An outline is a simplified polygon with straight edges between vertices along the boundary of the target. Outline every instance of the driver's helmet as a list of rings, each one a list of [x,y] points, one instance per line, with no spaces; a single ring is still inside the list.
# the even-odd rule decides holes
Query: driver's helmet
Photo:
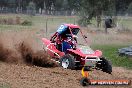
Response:
[[[57,29],[58,34],[62,34],[63,33],[67,30],[68,26],[62,24],[62,25],[59,26],[58,31]]]
[[[61,35],[62,34],[71,34],[72,31],[72,35],[77,35],[79,31],[80,30],[78,26],[71,24],[63,24],[58,28],[57,32],[59,32],[57,33]],[[70,31],[71,28],[71,33]],[[70,29],[69,30],[69,28],[70,28]]]

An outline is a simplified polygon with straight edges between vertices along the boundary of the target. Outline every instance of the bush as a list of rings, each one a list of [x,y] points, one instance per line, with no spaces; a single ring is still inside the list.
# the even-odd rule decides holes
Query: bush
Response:
[[[31,26],[32,24],[32,22],[27,20],[26,20],[22,22],[21,25],[26,26]]]
[[[128,10],[127,11],[130,16],[132,13],[132,3],[130,3],[128,7]]]

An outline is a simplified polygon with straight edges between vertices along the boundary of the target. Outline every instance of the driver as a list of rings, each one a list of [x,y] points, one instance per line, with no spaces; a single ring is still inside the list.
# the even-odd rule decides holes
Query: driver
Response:
[[[56,44],[57,49],[63,52],[64,52],[68,49],[74,48],[72,49],[76,48],[76,45],[77,41],[75,40],[77,40],[75,34],[73,37],[72,33],[73,34],[73,32],[71,32],[71,30],[69,26],[63,24],[63,26],[62,24],[51,38],[50,41]]]

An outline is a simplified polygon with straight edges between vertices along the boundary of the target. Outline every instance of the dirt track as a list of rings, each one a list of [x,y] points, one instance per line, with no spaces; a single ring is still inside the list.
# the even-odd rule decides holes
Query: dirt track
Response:
[[[34,65],[29,65],[29,66],[25,63],[19,63],[24,61],[21,56],[20,58],[20,52],[18,53],[16,48],[16,44],[24,40],[29,42],[28,43],[31,45],[34,52],[41,49],[41,44],[38,45],[38,41],[40,43],[41,37],[38,34],[36,38],[36,36],[34,31],[33,30],[30,34],[30,30],[29,32],[25,32],[17,33],[19,32],[13,33],[8,32],[1,34],[2,38],[1,40],[4,45],[3,46],[14,52],[10,54],[14,56],[8,58],[7,62],[13,62],[13,61],[17,59],[13,57],[16,55],[18,62],[14,64],[10,63],[2,62],[0,60],[0,88],[3,83],[7,88],[9,86],[13,88],[80,88],[82,87],[79,82],[79,81],[81,77],[81,72],[79,69],[78,71],[74,70],[69,70],[63,69],[59,67],[49,68],[33,66]],[[92,79],[128,79],[132,80],[132,70],[127,70],[123,68],[119,67],[114,67],[113,70],[112,75],[110,75],[106,73],[100,71],[96,71],[96,70],[90,73],[91,74],[90,77]],[[90,86],[90,88],[103,88],[101,87],[108,88],[116,88],[114,87],[120,88],[120,87],[124,88],[124,87],[128,88],[132,88],[132,85],[128,86]]]
[[[81,74],[79,70],[78,71],[74,70],[69,70],[63,69],[59,67],[53,68],[45,68],[33,66],[19,65],[10,64],[4,63],[0,63],[0,82],[2,83],[6,83],[6,85],[11,86],[13,88],[79,88],[83,87],[79,84],[79,79],[81,78]],[[124,69],[125,68],[115,67],[114,67],[112,75],[110,75],[100,71],[93,71],[90,76],[91,79],[132,79],[132,71]],[[92,86],[89,88],[103,88],[101,87],[108,88],[113,88],[116,86]],[[132,86],[132,85],[130,86],[118,86],[117,88],[123,87],[122,88],[126,87],[127,88],[131,88]]]

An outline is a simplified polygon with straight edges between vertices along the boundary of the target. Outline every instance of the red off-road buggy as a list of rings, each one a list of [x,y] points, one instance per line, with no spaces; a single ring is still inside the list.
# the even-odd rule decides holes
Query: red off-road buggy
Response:
[[[112,67],[109,61],[103,57],[102,56],[102,52],[98,50],[94,51],[89,47],[85,46],[81,46],[77,45],[77,35],[79,31],[80,31],[85,41],[86,36],[83,35],[81,31],[79,26],[78,25],[68,24],[62,24],[58,29],[56,33],[52,36],[50,40],[45,38],[42,38],[42,41],[45,46],[45,48],[44,48],[50,56],[64,68],[69,69],[75,69],[80,68],[85,66],[86,67],[90,68],[99,69],[105,72],[110,73],[112,72]]]

